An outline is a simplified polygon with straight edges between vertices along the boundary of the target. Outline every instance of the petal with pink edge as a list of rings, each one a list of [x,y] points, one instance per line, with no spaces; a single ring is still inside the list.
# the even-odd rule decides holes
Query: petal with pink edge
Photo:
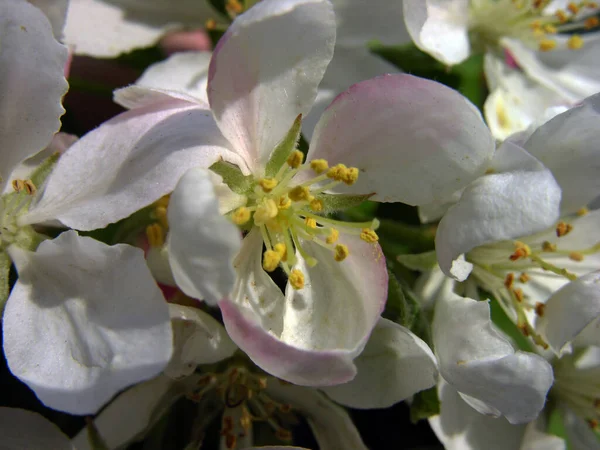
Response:
[[[494,141],[479,112],[469,101],[457,92],[436,82],[404,74],[382,76],[356,84],[336,98],[326,110],[316,126],[307,159],[325,158],[330,164],[342,163],[360,169],[358,180],[353,186],[334,188],[342,192],[363,194],[374,193],[373,200],[388,202],[398,201],[413,205],[419,205],[442,200],[451,192],[457,191],[485,172],[494,151]]]
[[[0,169],[1,186],[8,182],[10,174],[17,164],[44,149],[61,126],[59,119],[64,112],[61,104],[62,96],[66,93],[68,85],[64,77],[64,67],[67,60],[67,49],[54,39],[51,26],[46,17],[39,9],[24,1],[5,1],[0,4],[0,33],[2,37],[0,52],[0,91],[2,95],[0,99],[0,155],[2,162]]]
[[[23,223],[34,223],[55,219],[72,228],[83,230],[98,229],[126,217],[172,191],[182,175],[190,168],[198,166],[207,168],[220,158],[239,164],[244,167],[243,162],[227,147],[228,143],[221,135],[209,110],[182,100],[172,99],[167,102],[158,103],[122,113],[81,138],[62,155],[48,179],[41,199],[21,219]]]
[[[319,84],[327,66],[332,57],[335,40],[335,20],[331,4],[324,0],[263,0],[236,19],[215,48],[209,70],[208,95],[213,112],[221,130],[235,148],[243,157],[253,171],[260,171],[278,142],[282,140],[299,114],[306,115],[314,102]]]

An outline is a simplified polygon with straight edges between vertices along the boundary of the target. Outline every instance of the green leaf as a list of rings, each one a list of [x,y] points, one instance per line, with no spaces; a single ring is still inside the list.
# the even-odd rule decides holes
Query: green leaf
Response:
[[[420,392],[413,397],[413,401],[410,408],[410,421],[414,424],[421,420],[440,414],[440,401],[437,392],[437,387],[435,386],[431,388]]]
[[[5,305],[10,293],[10,283],[9,278],[10,274],[10,270],[12,262],[8,254],[4,249],[0,253],[0,318],[1,316]]]
[[[331,194],[318,194],[316,197],[323,202],[323,214],[330,214],[339,211],[343,211],[360,205],[371,197],[374,194],[359,195]]]
[[[247,194],[250,190],[255,178],[251,175],[245,176],[237,166],[223,160],[221,160],[214,163],[209,169],[223,178],[223,182],[234,192],[242,195]]]
[[[535,352],[531,341],[522,334],[516,326],[514,322],[508,317],[496,299],[487,293],[487,297],[491,298],[490,304],[490,311],[492,322],[515,342],[519,349],[528,352]]]
[[[388,298],[385,313],[390,319],[411,330],[416,323],[420,308],[419,303],[411,296],[406,294],[406,290],[393,272],[388,271],[389,276],[388,285]]]
[[[416,254],[401,254],[396,257],[397,261],[399,262],[411,270],[426,271],[432,270],[437,264],[437,258],[435,250],[427,252]]]
[[[286,161],[292,151],[295,149],[300,137],[301,126],[302,122],[302,114],[299,114],[294,121],[286,136],[277,145],[273,151],[269,160],[266,165],[265,174],[268,177],[274,177]]]

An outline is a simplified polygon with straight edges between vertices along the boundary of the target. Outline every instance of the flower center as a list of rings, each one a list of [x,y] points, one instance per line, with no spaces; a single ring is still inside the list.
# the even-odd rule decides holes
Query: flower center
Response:
[[[290,443],[292,436],[291,432],[280,424],[281,419],[292,412],[292,405],[280,403],[274,400],[265,392],[269,379],[264,376],[256,374],[243,367],[235,366],[219,374],[211,373],[207,374],[200,379],[195,390],[187,397],[193,401],[199,403],[211,396],[217,396],[224,406],[222,418],[221,434],[224,438],[227,449],[232,450],[237,448],[238,439],[247,435],[250,431],[254,422],[266,422],[273,430],[276,437],[282,441]],[[279,382],[273,379],[269,382]]]
[[[247,205],[238,209],[232,213],[232,220],[239,225],[251,223],[260,229],[266,249],[263,256],[263,268],[270,273],[280,266],[285,272],[293,288],[301,290],[304,286],[304,276],[300,270],[291,268],[297,263],[296,249],[310,268],[318,263],[303,247],[303,241],[310,241],[330,250],[335,261],[340,262],[347,258],[350,252],[347,246],[337,242],[341,233],[357,235],[366,242],[373,243],[379,240],[375,230],[378,226],[378,220],[359,223],[346,222],[333,219],[324,216],[328,208],[328,197],[324,192],[341,183],[352,186],[359,177],[359,169],[340,164],[330,167],[327,161],[319,158],[303,165],[303,153],[295,149],[274,177],[256,179],[254,188],[248,197]],[[314,173],[314,177],[299,184],[293,184],[293,179],[299,172],[309,170]]]
[[[584,42],[580,35],[572,33],[591,30],[598,27],[599,21],[597,17],[593,16],[583,19],[578,19],[598,6],[597,2],[586,1],[570,2],[565,9],[558,9],[552,14],[543,13],[552,0],[472,0],[469,19],[470,31],[474,36],[473,42],[482,42],[486,45],[497,45],[500,39],[504,37],[510,37],[518,39],[530,46],[542,51],[549,51],[559,47],[555,35],[562,33],[569,33],[570,37],[567,41],[566,48],[576,50],[583,47]]]
[[[509,317],[515,318],[517,326],[525,336],[531,336],[535,343],[546,349],[548,345],[534,328],[535,316],[543,317],[546,298],[541,298],[536,290],[532,296],[528,295],[528,285],[532,283],[538,287],[547,286],[552,291],[567,283],[576,279],[587,271],[582,264],[587,256],[600,252],[600,242],[585,249],[574,249],[562,243],[561,238],[577,231],[577,226],[560,220],[551,235],[547,232],[529,236],[519,241],[505,241],[478,247],[466,254],[466,259],[473,264],[472,275],[480,285],[494,295]],[[583,216],[588,211],[583,209],[578,213]]]
[[[596,366],[581,368],[576,366],[576,359],[580,356],[576,353],[571,355],[566,355],[554,364],[554,368],[555,382],[552,388],[552,393],[560,402],[564,403],[574,412],[579,416],[585,419],[590,427],[596,432],[600,431],[600,368]]]
[[[15,243],[24,248],[30,248],[29,244],[32,236],[33,230],[28,226],[23,227],[18,224],[18,218],[21,213],[27,210],[37,190],[35,186],[31,180],[25,180],[17,179],[12,182],[13,188],[16,192],[4,195],[0,199],[0,250],[3,251],[10,245]]]

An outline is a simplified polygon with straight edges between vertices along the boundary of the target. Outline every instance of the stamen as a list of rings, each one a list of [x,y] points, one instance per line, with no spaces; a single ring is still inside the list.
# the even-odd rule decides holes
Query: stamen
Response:
[[[555,49],[557,45],[556,41],[555,41],[551,39],[544,39],[539,42],[539,50],[543,52],[551,51],[551,50]]]
[[[231,217],[232,217],[232,221],[237,225],[242,225],[248,222],[250,218],[251,214],[249,209],[245,207],[241,207],[234,211],[233,213]]]
[[[368,243],[374,243],[378,241],[379,239],[377,234],[374,230],[367,228],[363,228],[360,234],[360,238],[364,241]]]
[[[167,208],[163,206],[156,206],[154,210],[154,214],[156,218],[166,230],[169,228],[167,212]]]
[[[337,164],[329,169],[327,172],[327,177],[332,179],[336,181],[344,181],[348,168],[343,164]]]
[[[589,213],[589,209],[586,207],[582,207],[575,213],[579,216],[583,216],[588,214]]]
[[[272,250],[266,250],[263,255],[263,269],[268,272],[273,272],[278,266],[281,260],[281,255],[279,252]]]
[[[299,290],[304,288],[304,283],[305,281],[303,273],[298,269],[293,269],[290,274],[289,277],[289,282],[291,285],[295,290]]]
[[[290,208],[292,204],[292,202],[288,196],[284,194],[284,196],[279,197],[277,205],[280,210],[286,210]]]
[[[530,279],[529,275],[527,273],[523,272],[519,277],[519,281],[522,283],[527,283]]]
[[[567,9],[574,15],[578,13],[579,11],[579,6],[573,2],[571,2],[567,5]]]
[[[573,35],[572,37],[568,39],[567,44],[568,48],[572,50],[578,50],[584,47],[584,40],[578,35]]]
[[[158,248],[163,246],[165,241],[164,236],[164,231],[159,223],[154,223],[146,227],[146,235],[149,245],[154,248]]]
[[[556,236],[561,237],[569,233],[573,228],[573,226],[562,221],[557,224],[556,229]]]
[[[584,260],[584,256],[582,253],[575,251],[572,252],[568,254],[569,258],[570,259],[576,262],[580,262]]]
[[[524,244],[523,242],[517,241],[514,244],[516,248],[515,252],[508,257],[512,261],[516,261],[519,259],[528,257],[531,255],[531,251],[528,245]]]
[[[301,201],[311,201],[313,198],[308,188],[304,186],[297,186],[289,191],[288,195],[291,200],[296,202]]]
[[[318,159],[310,161],[310,166],[315,173],[320,174],[328,170],[329,166],[327,161],[323,159]]]
[[[277,205],[273,199],[269,198],[265,198],[258,206],[254,215],[254,223],[258,226],[262,225],[266,223],[271,219],[275,218],[278,213],[278,209]]]
[[[295,169],[299,168],[302,164],[304,157],[303,153],[302,152],[298,150],[294,150],[289,156],[287,160],[287,164],[294,169]]]
[[[258,183],[262,188],[264,192],[268,193],[270,192],[277,186],[278,182],[276,179],[272,178],[263,178],[258,181]]]
[[[317,199],[313,199],[310,203],[310,207],[313,211],[317,212],[321,212],[323,209],[323,203],[321,200]]]
[[[317,223],[315,219],[314,218],[306,217],[305,219],[305,223],[308,228],[316,229],[317,227]]]
[[[544,315],[545,307],[546,306],[544,303],[538,302],[535,305],[535,313],[540,317],[542,317]]]
[[[287,248],[285,244],[283,243],[277,243],[274,247],[274,251],[278,253],[282,261],[286,261],[287,259]]]
[[[347,258],[349,254],[349,250],[347,246],[343,244],[338,244],[337,246],[336,244],[334,256],[335,261],[340,262]]]
[[[558,249],[557,248],[556,244],[553,244],[548,241],[544,241],[542,245],[542,250],[545,252],[554,252]]]
[[[596,27],[600,24],[600,20],[598,17],[594,16],[595,17],[590,17],[585,20],[584,25],[584,29],[586,30],[590,30]]]
[[[328,237],[326,239],[326,243],[328,244],[332,244],[336,242],[339,238],[339,232],[338,230],[334,228],[330,228],[330,233]]]
[[[349,167],[344,173],[342,181],[347,185],[353,185],[357,180],[359,175],[359,171],[358,169],[354,167]]]
[[[507,274],[504,281],[504,285],[507,289],[511,289],[512,288],[515,276],[513,272]]]

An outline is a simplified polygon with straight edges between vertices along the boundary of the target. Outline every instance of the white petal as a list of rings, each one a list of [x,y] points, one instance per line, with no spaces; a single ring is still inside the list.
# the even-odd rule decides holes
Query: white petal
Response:
[[[46,449],[61,450],[75,450],[75,448],[70,442],[68,438],[58,427],[38,413],[16,408],[0,407],[0,436],[2,436],[2,450],[42,450]]]
[[[191,0],[179,0],[175,2],[168,0],[113,0],[109,2],[100,0],[71,0],[65,27],[65,42],[74,48],[76,54],[86,55],[105,58],[114,57],[137,48],[152,46],[168,31],[187,25],[203,26],[207,19],[217,17],[216,11],[210,6],[210,2]]]
[[[525,425],[512,425],[506,419],[487,416],[478,412],[466,403],[452,386],[442,380],[439,385],[438,392],[441,403],[441,409],[440,414],[429,419],[429,423],[446,450],[515,450],[520,448],[525,430]]]
[[[386,408],[436,384],[437,378],[437,363],[435,357],[427,344],[407,329],[391,321],[382,318],[372,333],[364,350],[354,361],[357,367],[357,376],[350,382],[340,385],[328,387],[322,389],[326,394],[337,402],[349,407],[365,409],[376,408]]]
[[[60,126],[60,116],[65,112],[61,105],[62,96],[66,93],[67,83],[64,77],[64,67],[67,60],[67,49],[54,39],[51,27],[45,15],[37,8],[24,1],[3,1],[0,5],[0,32],[2,39],[0,50],[0,91],[2,95],[0,102],[0,139],[2,143],[0,150],[1,161],[0,174],[2,186],[9,181],[9,176],[17,164],[44,149]]]
[[[160,103],[126,112],[112,119],[86,135],[76,143],[62,156],[48,179],[44,193],[40,200],[22,220],[26,223],[32,223],[55,219],[70,227],[83,230],[102,228],[129,215],[172,191],[181,176],[192,166],[208,167],[221,157],[243,166],[243,162],[225,147],[227,143],[218,130],[210,112],[194,104],[173,99],[168,103]]]
[[[520,450],[566,450],[566,445],[565,441],[557,436],[539,430],[537,424],[539,420],[530,423],[526,426],[522,444],[521,445]]]
[[[448,210],[439,224],[436,235],[436,249],[441,269],[448,275],[462,282],[471,270],[452,271],[453,262],[456,270],[459,264],[456,260],[459,256],[480,245],[493,242],[517,238],[541,231],[553,225],[559,215],[560,189],[549,170],[541,168],[538,162],[517,146],[506,141],[497,152],[492,167],[498,172],[479,178],[465,189],[460,200]]]
[[[105,408],[97,416],[94,420],[94,424],[102,438],[110,449],[120,448],[140,436],[163,415],[176,400],[185,394],[186,390],[182,384],[174,381],[167,377],[162,375],[149,381],[138,384],[119,395]],[[77,450],[93,450],[88,441],[87,428],[83,428],[72,441]]]
[[[562,190],[562,196],[561,209],[563,214],[575,212],[595,199],[600,193],[600,183],[597,170],[600,159],[600,152],[597,143],[600,138],[600,131],[597,126],[600,119],[600,94],[588,98],[581,104],[555,117],[539,128],[533,134],[524,144],[524,148],[551,170]]]
[[[167,305],[145,264],[141,250],[122,244],[111,247],[87,237],[80,237],[73,231],[67,231],[52,241],[44,241],[35,253],[26,252],[14,246],[9,250],[20,275],[6,305],[3,324],[4,349],[9,367],[13,374],[26,383],[47,406],[74,414],[93,414],[116,393],[125,387],[158,374],[168,364],[172,351],[172,335]]]
[[[435,351],[438,358],[440,372],[444,379],[460,392],[463,399],[481,412],[496,415],[503,415],[511,423],[523,423],[534,419],[544,406],[547,392],[553,381],[552,368],[543,358],[535,354],[514,351],[508,340],[493,327],[487,302],[481,302],[451,294],[438,299],[432,328]]]
[[[278,380],[270,378],[267,383],[266,393],[279,402],[288,403],[306,419],[313,432],[320,449],[366,450],[367,449],[346,410],[338,406],[316,389],[298,386],[287,383],[282,383]]]
[[[212,364],[229,357],[237,350],[237,346],[230,339],[221,323],[200,309],[173,304],[169,304],[169,308],[172,321],[174,336],[174,353],[169,365],[165,370],[165,374],[172,378],[181,378],[189,375],[201,364]]]
[[[212,180],[207,169],[195,168],[188,171],[181,179],[171,197],[168,212],[170,229],[167,243],[173,276],[179,287],[189,296],[204,300],[209,304],[214,305],[229,294],[233,288],[236,276],[233,267],[233,259],[240,250],[241,240],[240,232],[235,225],[219,213],[219,206]]]
[[[306,115],[315,100],[318,85],[332,56],[335,39],[335,25],[332,5],[324,0],[264,0],[237,18],[215,48],[209,71],[208,94],[213,112],[221,130],[254,171],[265,164],[276,145],[286,134],[299,114]]]
[[[211,52],[180,52],[172,55],[166,60],[156,63],[148,67],[140,78],[135,83],[140,86],[184,92],[201,100],[208,104],[208,99],[206,90],[208,75],[208,69],[211,56]]]
[[[538,326],[539,331],[546,337],[548,343],[556,352],[560,353],[568,347],[571,341],[577,337],[588,325],[596,328],[596,340],[592,343],[600,346],[600,336],[598,332],[599,324],[595,323],[600,316],[600,270],[583,276],[561,288],[547,301],[543,316],[539,319]]]
[[[339,188],[340,191],[362,194],[375,193],[372,199],[378,201],[399,201],[413,205],[417,205],[443,200],[451,193],[461,189],[485,171],[494,151],[493,139],[478,110],[465,98],[457,92],[436,82],[402,74],[393,74],[379,77],[359,83],[337,97],[327,109],[316,126],[306,160],[324,158],[331,164],[340,163],[360,169],[358,180],[353,186]]]
[[[66,18],[67,11],[69,3],[69,0],[54,0],[50,1],[46,0],[28,0],[28,2],[32,4],[44,12],[44,13],[50,22],[52,26],[54,36],[58,41],[62,40],[63,30]]]
[[[600,33],[589,33],[586,37],[586,42],[583,48],[575,51],[566,48],[564,41],[568,38],[565,36],[556,49],[549,52],[538,52],[531,49],[518,40],[508,39],[503,39],[503,45],[507,47],[521,68],[532,78],[572,102],[577,102],[600,91],[600,66],[596,63],[600,57]]]
[[[407,29],[417,47],[426,52],[445,64],[452,65],[460,63],[470,55],[470,46],[468,34],[469,0],[404,0],[404,18]]]
[[[589,424],[569,409],[565,408],[563,415],[564,424],[569,446],[573,450],[600,450],[600,441],[596,433],[590,429]]]

